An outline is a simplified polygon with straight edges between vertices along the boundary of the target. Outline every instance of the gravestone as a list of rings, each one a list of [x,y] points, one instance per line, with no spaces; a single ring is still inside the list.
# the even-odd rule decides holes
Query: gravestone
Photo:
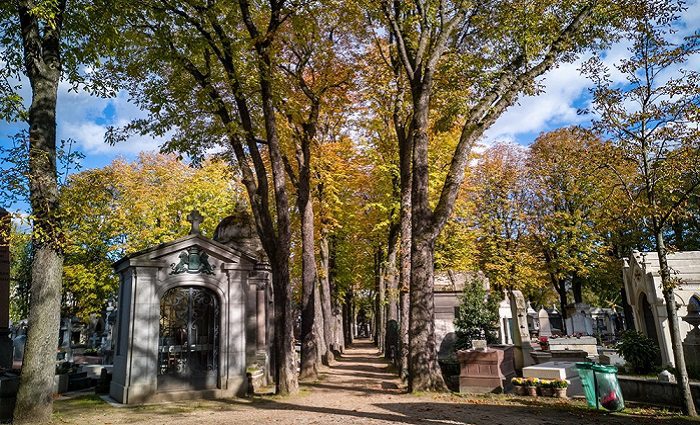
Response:
[[[271,276],[265,263],[258,260],[257,255],[235,246],[228,246],[199,234],[200,214],[194,211],[188,217],[192,223],[192,231],[185,237],[147,249],[126,257],[113,265],[120,279],[119,299],[115,329],[113,377],[110,386],[110,396],[119,402],[127,404],[208,397],[222,398],[245,395],[247,389],[246,366],[258,348],[267,344],[268,328],[258,326],[266,323],[265,311],[272,311],[268,301]]]
[[[10,260],[9,237],[11,225],[11,217],[7,211],[0,207],[0,368],[12,368],[13,343],[10,337],[11,331],[9,327],[9,315],[10,275]]]
[[[589,335],[593,335],[593,325],[592,318],[590,314],[590,305],[583,303],[576,303],[567,306],[567,317],[566,321],[567,333],[570,335],[578,334]]]
[[[521,292],[522,291],[514,290],[508,292],[513,322],[513,331],[512,336],[515,349],[514,353],[515,367],[518,370],[535,363],[530,354],[533,349],[530,339],[530,335],[527,322],[527,304],[524,297]]]
[[[545,336],[547,337],[552,336],[552,331],[550,323],[549,315],[545,309],[541,308],[538,313],[539,323],[539,337]]]

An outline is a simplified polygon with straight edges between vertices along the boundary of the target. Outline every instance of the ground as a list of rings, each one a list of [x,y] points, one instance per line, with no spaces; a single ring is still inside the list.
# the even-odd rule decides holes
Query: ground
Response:
[[[256,397],[252,400],[238,399],[182,402],[131,407],[113,407],[95,396],[88,395],[68,400],[58,400],[55,404],[54,422],[69,424],[123,424],[134,423],[151,425],[208,424],[394,424],[478,425],[513,424],[521,425],[540,424],[663,424],[694,423],[672,412],[658,409],[629,409],[623,414],[609,414],[588,409],[583,401],[504,396],[468,396],[441,394],[406,394],[399,380],[369,342],[359,342],[352,347],[316,382],[303,384],[301,394],[289,397]]]

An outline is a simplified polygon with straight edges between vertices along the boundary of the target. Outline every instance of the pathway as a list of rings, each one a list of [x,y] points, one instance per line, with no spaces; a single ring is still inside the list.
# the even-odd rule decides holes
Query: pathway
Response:
[[[569,403],[552,400],[536,400],[524,397],[462,397],[451,395],[411,395],[402,390],[400,380],[390,371],[388,363],[378,355],[377,350],[368,342],[359,341],[346,351],[333,367],[325,371],[318,382],[306,384],[301,394],[284,398],[273,397],[253,400],[228,400],[185,402],[133,408],[107,408],[98,401],[94,407],[84,406],[80,409],[62,409],[61,404],[57,406],[59,423],[100,423],[111,424],[126,423],[179,425],[184,424],[327,424],[331,425],[366,424],[490,425],[499,424],[527,425],[542,424],[655,424],[659,425],[677,423],[678,419],[666,416],[658,418],[611,415],[571,407]]]

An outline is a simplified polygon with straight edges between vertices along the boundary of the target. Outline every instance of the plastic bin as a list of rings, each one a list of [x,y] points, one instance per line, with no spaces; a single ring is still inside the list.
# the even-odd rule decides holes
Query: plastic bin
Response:
[[[594,408],[603,408],[610,411],[619,411],[624,409],[624,402],[621,389],[617,377],[617,368],[613,366],[602,365],[582,362],[576,364],[588,405]]]
[[[580,377],[585,397],[589,407],[596,408],[597,406],[596,400],[595,385],[592,366],[593,366],[593,363],[587,362],[577,362],[576,365],[578,373]]]

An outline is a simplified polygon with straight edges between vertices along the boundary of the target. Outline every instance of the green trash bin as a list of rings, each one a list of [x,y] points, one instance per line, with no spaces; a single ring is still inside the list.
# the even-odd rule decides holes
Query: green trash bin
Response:
[[[624,401],[617,377],[617,367],[602,365],[585,362],[580,362],[576,364],[588,405],[590,407],[598,409],[603,408],[610,411],[619,411],[624,409]]]
[[[624,409],[624,402],[622,392],[617,377],[617,368],[613,366],[594,364],[592,368],[595,385],[596,407],[601,406],[610,411],[620,411]]]
[[[594,363],[586,362],[577,362],[576,365],[588,406],[593,408],[597,408],[596,398],[594,374],[592,367]]]

